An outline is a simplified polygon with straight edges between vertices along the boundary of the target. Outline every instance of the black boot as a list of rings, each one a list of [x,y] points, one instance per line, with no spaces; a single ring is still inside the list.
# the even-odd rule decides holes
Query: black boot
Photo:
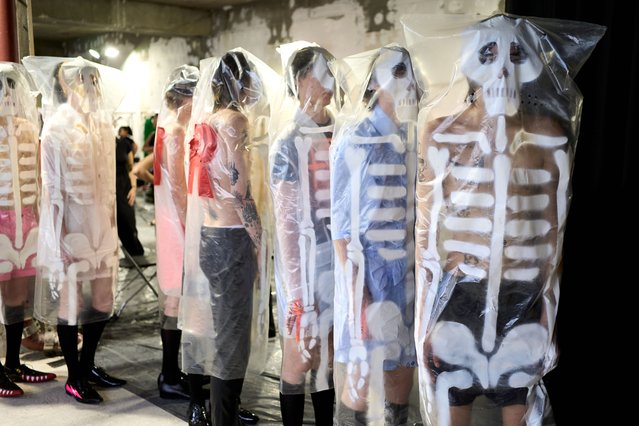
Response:
[[[187,421],[190,426],[211,426],[208,414],[203,403],[202,404],[191,402],[189,405],[187,412]]]

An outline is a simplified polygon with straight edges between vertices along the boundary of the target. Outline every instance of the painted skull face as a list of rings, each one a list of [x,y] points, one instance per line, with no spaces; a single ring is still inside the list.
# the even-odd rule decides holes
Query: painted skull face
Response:
[[[385,91],[391,95],[394,102],[396,115],[400,122],[416,121],[417,117],[417,94],[416,85],[409,57],[405,51],[392,49],[384,49],[375,62],[373,74],[375,80],[381,89]]]
[[[534,44],[528,41],[523,21],[503,16],[481,23],[466,34],[466,41],[462,56],[461,70],[469,79],[482,86],[483,96],[487,111],[491,116],[502,115],[511,116],[517,112],[520,104],[520,84],[535,80],[541,72],[542,65],[533,48]]]
[[[100,109],[102,102],[102,95],[100,75],[98,70],[94,67],[85,65],[79,66],[75,63],[68,66],[64,64],[61,69],[62,77],[67,86],[70,91],[69,96],[74,98],[80,108],[84,113],[95,112]]]
[[[0,115],[14,115],[14,112],[16,104],[16,82],[14,74],[12,70],[8,70],[0,69]]]

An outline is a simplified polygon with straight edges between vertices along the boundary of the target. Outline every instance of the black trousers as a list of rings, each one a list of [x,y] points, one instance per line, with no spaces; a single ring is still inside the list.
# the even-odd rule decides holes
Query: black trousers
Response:
[[[127,199],[127,195],[131,188],[129,177],[128,176],[118,176],[116,180],[117,217],[118,236],[123,246],[131,256],[140,256],[144,254],[144,249],[138,238],[134,207],[129,205]]]

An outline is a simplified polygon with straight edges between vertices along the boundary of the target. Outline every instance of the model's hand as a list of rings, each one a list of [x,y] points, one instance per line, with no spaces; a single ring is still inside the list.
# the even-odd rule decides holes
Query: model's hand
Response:
[[[441,367],[441,362],[440,358],[436,356],[433,352],[430,335],[428,336],[424,345],[424,351],[425,365],[433,365],[436,369]],[[432,360],[432,364],[431,363]]]
[[[132,206],[134,205],[136,194],[136,187],[132,187],[129,191],[127,195],[127,200],[129,205]]]
[[[301,324],[301,317],[304,311],[302,304],[300,300],[293,300],[295,301],[289,302],[287,311],[286,322],[287,336],[291,337],[295,336],[299,336],[299,327]]]
[[[347,381],[348,393],[352,401],[358,401],[364,392],[364,387],[368,380],[369,373],[368,354],[367,349],[362,340],[352,339],[349,351],[347,369]]]

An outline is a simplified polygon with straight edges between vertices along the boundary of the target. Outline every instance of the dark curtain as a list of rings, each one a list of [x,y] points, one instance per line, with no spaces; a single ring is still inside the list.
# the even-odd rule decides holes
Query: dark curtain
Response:
[[[630,222],[636,189],[629,186],[631,161],[637,158],[636,153],[639,113],[637,106],[637,88],[639,51],[639,4],[632,2],[561,0],[506,0],[506,11],[510,14],[585,21],[607,26],[606,34],[575,79],[584,96],[584,102],[580,136],[577,147],[573,175],[573,196],[567,224],[564,246],[564,266],[558,316],[557,335],[560,354],[558,368],[545,377],[557,425],[594,424],[614,424],[609,422],[598,423],[596,412],[600,411],[614,417],[621,405],[622,389],[634,389],[629,375],[636,361],[620,355],[623,346],[634,345],[636,320],[625,322],[625,313],[635,311],[631,296],[638,281],[634,254],[637,244],[632,236],[637,234]],[[627,383],[627,388],[613,384],[616,379]]]

